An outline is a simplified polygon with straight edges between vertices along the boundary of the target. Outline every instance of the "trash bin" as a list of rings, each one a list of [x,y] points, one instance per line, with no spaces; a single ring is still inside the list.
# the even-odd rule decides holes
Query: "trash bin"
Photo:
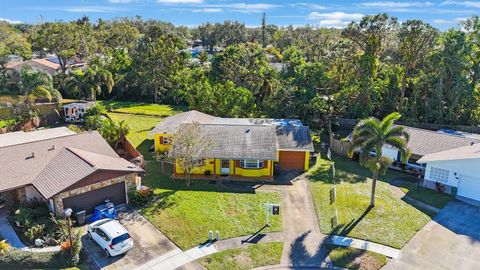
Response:
[[[78,226],[81,226],[85,225],[86,221],[86,211],[84,210],[77,212],[75,216],[76,216],[76,218]]]

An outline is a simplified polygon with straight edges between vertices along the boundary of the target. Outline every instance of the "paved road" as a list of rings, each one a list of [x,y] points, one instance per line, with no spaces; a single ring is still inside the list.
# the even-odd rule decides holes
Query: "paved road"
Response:
[[[387,270],[396,270],[405,269],[418,270],[422,269],[459,270],[469,270],[480,269],[480,208],[469,205],[462,202],[452,201],[444,208],[406,244],[401,251],[399,258],[393,260],[382,269]]]

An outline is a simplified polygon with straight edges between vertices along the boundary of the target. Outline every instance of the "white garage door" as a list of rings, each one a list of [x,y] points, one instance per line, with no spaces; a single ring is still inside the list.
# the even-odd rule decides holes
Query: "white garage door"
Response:
[[[457,195],[468,198],[474,199],[480,201],[480,179],[476,178],[469,177],[469,178],[465,177],[465,179],[463,176],[459,183],[457,194]]]

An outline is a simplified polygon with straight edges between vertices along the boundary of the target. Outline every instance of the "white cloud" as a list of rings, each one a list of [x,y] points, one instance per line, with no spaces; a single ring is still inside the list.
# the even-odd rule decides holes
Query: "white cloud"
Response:
[[[203,8],[201,9],[196,9],[192,10],[192,12],[199,13],[216,13],[223,12],[223,9],[221,8]]]
[[[290,4],[289,6],[311,10],[322,10],[326,9],[326,7],[321,5],[310,3],[293,3],[295,4]]]
[[[201,0],[158,0],[155,2],[159,3],[164,4],[201,4],[205,1]]]
[[[429,7],[433,5],[433,3],[429,2],[406,2],[386,1],[380,1],[376,2],[366,2],[359,4],[362,6],[369,7],[390,8],[398,8],[417,7]]]
[[[440,5],[454,5],[466,7],[473,8],[480,8],[480,1],[445,1]]]
[[[280,7],[280,5],[261,3],[252,4],[240,3],[233,3],[229,4],[206,4],[202,6],[205,8],[221,8],[231,12],[251,13],[261,13],[273,8]]]
[[[6,22],[12,24],[19,24],[23,22],[19,20],[12,20],[4,18],[0,18],[0,21]]]
[[[346,26],[349,22],[356,21],[361,20],[364,15],[360,13],[333,12],[327,13],[311,12],[307,17],[308,20],[317,21],[320,26],[327,27],[341,28]]]
[[[114,7],[104,6],[79,6],[75,7],[70,7],[64,8],[64,11],[75,13],[114,13],[120,11],[120,9]]]

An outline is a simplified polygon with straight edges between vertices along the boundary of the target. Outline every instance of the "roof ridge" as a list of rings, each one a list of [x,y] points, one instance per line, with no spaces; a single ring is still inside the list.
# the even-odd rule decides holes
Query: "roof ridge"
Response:
[[[421,131],[428,132],[444,136],[453,137],[468,140],[474,140],[480,142],[480,140],[478,139],[465,137],[459,136],[454,135],[441,132],[437,131],[431,130],[415,127],[408,126],[404,125],[397,125],[399,126],[403,126],[410,129],[413,129]],[[474,132],[473,134],[475,134]]]
[[[96,132],[94,131],[84,131],[84,132],[72,134],[62,135],[57,137],[40,139],[38,140],[25,142],[17,144],[3,146],[0,146],[0,149],[8,148],[9,147],[13,147],[21,145],[25,145],[33,143],[41,142],[51,140],[53,140],[70,136],[75,136],[79,135],[92,134]],[[24,132],[27,133],[29,132]],[[9,133],[4,133],[7,134]]]
[[[73,154],[84,161],[92,167],[95,168],[97,168],[97,166],[93,164],[84,157],[81,157],[83,156],[74,150],[86,151],[84,152],[94,153],[92,152],[91,152],[79,149],[72,147],[65,147],[65,149],[66,149]]]

